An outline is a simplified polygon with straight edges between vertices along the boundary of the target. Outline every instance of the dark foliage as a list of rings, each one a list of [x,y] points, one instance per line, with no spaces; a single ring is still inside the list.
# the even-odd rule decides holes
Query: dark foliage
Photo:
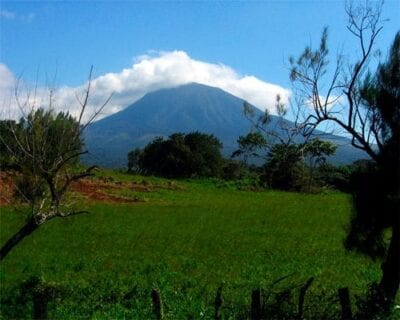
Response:
[[[271,148],[268,154],[268,159],[264,169],[266,173],[265,177],[269,186],[273,188],[288,190],[292,190],[296,189],[299,172],[301,169],[302,159],[300,150],[298,146],[294,144],[287,145],[283,144],[274,144]]]
[[[320,184],[331,188],[345,192],[350,192],[351,188],[350,181],[350,176],[353,170],[353,165],[343,166],[336,166],[326,163],[319,167],[316,178]]]
[[[220,175],[223,163],[221,152],[222,145],[218,139],[212,135],[205,134],[197,132],[187,134],[177,133],[171,135],[166,141],[162,138],[157,138],[150,143],[142,150],[135,150],[130,152],[128,156],[129,160],[128,169],[136,165],[142,171],[148,174],[152,174],[172,178],[205,177],[216,177]]]
[[[189,147],[191,155],[190,168],[190,174],[193,176],[206,177],[219,176],[223,162],[223,160],[221,153],[222,143],[213,135],[205,134],[198,132],[194,132],[186,135],[185,138],[185,145]]]
[[[379,152],[374,163],[367,166],[353,175],[352,180],[354,187],[354,214],[352,218],[346,243],[347,247],[363,252],[374,258],[386,252],[386,259],[382,266],[383,275],[377,292],[383,295],[379,298],[375,296],[373,303],[379,300],[385,301],[385,306],[388,311],[397,293],[400,281],[400,148],[400,31],[395,37],[387,62],[380,65],[374,77],[368,76],[360,90],[360,94],[367,111],[372,110],[375,117],[376,126],[370,129],[378,131],[381,138],[378,142]],[[388,249],[383,241],[383,233],[387,228],[391,228],[392,236]]]
[[[268,150],[267,161],[264,167],[264,173],[263,178],[270,187],[285,190],[295,190],[307,192],[311,192],[317,190],[325,184],[319,173],[322,167],[325,165],[327,156],[334,154],[336,147],[330,142],[321,140],[317,138],[303,143],[285,143],[275,144]]]
[[[136,148],[128,153],[128,172],[140,172],[140,160],[142,155],[142,151],[140,148]]]
[[[369,163],[355,171],[350,178],[350,184],[352,187],[354,209],[349,231],[345,243],[346,249],[353,249],[369,255],[374,258],[381,257],[385,254],[385,245],[383,239],[383,230],[390,226],[388,211],[389,203],[385,193],[385,182],[381,175],[380,171],[375,163]]]
[[[385,296],[381,288],[378,283],[374,282],[369,285],[365,296],[356,296],[356,300],[357,312],[354,316],[355,320],[363,320],[367,319],[376,320],[391,320],[398,319],[398,313],[396,316],[396,311],[390,312],[391,313],[386,312],[385,307],[387,303],[385,300]]]
[[[15,138],[13,132],[10,128],[14,128],[16,136],[21,136],[23,123],[21,120],[18,124],[15,120],[0,120],[0,170],[17,169],[18,167],[17,163],[15,158],[11,152],[9,152],[9,148],[13,150],[18,150]]]
[[[9,307],[5,308],[2,308],[0,317],[3,317],[7,319],[48,319],[48,310],[52,311],[55,309],[55,305],[60,302],[65,293],[63,288],[57,284],[48,282],[37,276],[30,276],[30,277],[14,288],[2,296],[1,302]]]
[[[267,146],[268,144],[261,132],[251,132],[244,136],[240,136],[237,141],[238,145],[238,150],[234,151],[231,156],[232,158],[237,157],[242,157],[244,163],[247,164],[249,157],[259,158],[262,157],[259,153],[263,151]]]
[[[263,171],[261,167],[254,165],[250,165],[243,162],[244,161],[229,159],[224,159],[223,163],[222,168],[221,178],[225,180],[236,180],[251,179],[260,180],[259,178]]]
[[[56,114],[51,110],[38,109],[29,113],[26,117],[21,118],[18,122],[11,120],[4,120],[0,121],[0,168],[5,169],[15,168],[13,169],[34,171],[36,166],[45,171],[54,171],[56,166],[60,160],[60,153],[66,152],[68,157],[80,152],[83,147],[83,142],[79,134],[78,123],[70,114],[61,112]],[[79,158],[77,157],[73,157],[67,162],[76,164]]]
[[[223,166],[222,171],[222,178],[226,180],[237,180],[239,179],[245,174],[246,170],[244,165],[243,162],[235,160],[226,160]]]

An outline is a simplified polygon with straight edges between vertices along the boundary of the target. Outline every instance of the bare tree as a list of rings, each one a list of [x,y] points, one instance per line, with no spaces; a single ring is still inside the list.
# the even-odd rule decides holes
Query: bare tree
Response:
[[[350,135],[353,146],[364,151],[374,160],[378,159],[379,150],[382,146],[381,128],[382,124],[380,113],[374,108],[365,108],[360,92],[360,86],[368,70],[369,62],[373,58],[376,39],[382,29],[382,22],[381,15],[382,3],[377,3],[376,7],[372,7],[368,5],[355,7],[351,4],[347,6],[346,11],[349,19],[347,28],[356,39],[360,47],[358,60],[350,63],[343,54],[337,55],[332,71],[327,68],[333,66],[329,62],[329,52],[327,44],[328,29],[324,27],[319,47],[315,50],[307,46],[298,59],[290,58],[291,70],[290,77],[292,81],[297,103],[302,116],[297,120],[297,126],[303,128],[303,133],[307,136],[311,135],[316,128],[323,123],[328,122],[334,123],[341,131]],[[378,149],[374,148],[373,144],[377,144]]]
[[[291,58],[291,78],[301,111],[302,119],[298,123],[306,135],[311,135],[315,129],[324,123],[330,123],[351,137],[351,142],[353,146],[366,152],[374,162],[379,171],[380,188],[375,185],[374,175],[368,176],[363,187],[368,189],[367,195],[374,196],[372,190],[379,189],[380,198],[373,198],[380,203],[372,206],[368,197],[363,197],[363,207],[369,207],[371,219],[363,227],[379,231],[373,235],[381,234],[385,228],[391,228],[392,235],[382,267],[382,277],[379,287],[385,306],[392,306],[400,283],[400,248],[399,183],[399,167],[400,163],[399,152],[399,76],[400,72],[399,49],[400,36],[397,34],[388,63],[379,65],[376,79],[370,75],[368,69],[370,62],[376,55],[376,40],[382,29],[382,2],[365,2],[364,5],[354,6],[351,2],[346,8],[348,19],[347,29],[354,37],[359,48],[356,52],[358,56],[352,63],[342,54],[337,56],[333,65],[329,61],[329,52],[327,44],[328,31],[325,27],[318,48],[314,50],[308,46],[297,59]],[[387,222],[375,226],[382,216],[388,216]],[[385,98],[377,101],[376,97],[385,90]],[[372,208],[378,209],[371,214]],[[370,205],[364,205],[367,201]]]
[[[16,85],[15,96],[18,106],[23,114],[19,122],[11,121],[6,121],[8,132],[1,131],[0,141],[17,169],[14,180],[22,179],[23,184],[17,185],[19,194],[32,205],[26,224],[3,245],[0,250],[0,260],[4,259],[7,255],[19,242],[46,222],[57,217],[66,217],[85,212],[81,210],[71,210],[66,200],[66,194],[72,183],[93,174],[95,165],[80,171],[76,165],[79,161],[79,157],[87,152],[84,148],[82,133],[104,108],[111,98],[111,96],[100,106],[93,113],[85,123],[84,116],[87,109],[91,91],[92,77],[92,68],[91,68],[88,81],[82,97],[76,96],[80,109],[77,119],[64,112],[55,113],[54,104],[53,90],[49,90],[48,109],[41,108],[35,109],[32,100],[28,98],[22,102]],[[30,112],[25,112],[28,108]]]

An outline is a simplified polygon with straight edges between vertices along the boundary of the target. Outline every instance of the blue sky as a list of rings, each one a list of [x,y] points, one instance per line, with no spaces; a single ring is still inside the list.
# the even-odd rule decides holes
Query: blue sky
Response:
[[[235,78],[251,76],[260,81],[286,88],[290,87],[288,76],[288,58],[301,52],[306,44],[317,44],[323,27],[329,26],[331,51],[353,52],[354,42],[346,27],[347,18],[344,9],[344,1],[293,1],[112,1],[1,1],[0,16],[1,22],[0,62],[13,77],[22,76],[25,80],[33,82],[38,73],[41,80],[56,75],[58,86],[77,87],[85,81],[90,66],[94,65],[96,78],[110,73],[118,75],[125,69],[132,69],[135,63],[150,61],[155,57],[176,51],[185,53],[188,63],[192,60],[218,66],[222,64],[235,72]],[[384,26],[376,46],[386,52],[395,34],[400,28],[400,0],[387,0],[384,5],[383,17],[390,19]],[[163,63],[168,63],[168,55]],[[136,77],[134,81],[140,81],[140,77]],[[172,55],[175,60],[180,56]],[[144,88],[139,95],[144,93]]]

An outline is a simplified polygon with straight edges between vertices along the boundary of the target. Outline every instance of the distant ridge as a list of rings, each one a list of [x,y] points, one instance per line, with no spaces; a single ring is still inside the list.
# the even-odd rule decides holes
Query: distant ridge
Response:
[[[195,83],[191,83],[174,88],[158,90],[148,94],[136,102],[119,112],[93,123],[85,133],[85,143],[90,153],[82,159],[87,163],[94,163],[108,167],[121,167],[126,166],[128,152],[136,147],[142,147],[158,136],[168,136],[173,133],[178,132],[186,133],[196,131],[213,134],[220,139],[223,144],[224,155],[230,155],[237,147],[237,140],[239,136],[248,133],[251,127],[250,122],[243,116],[243,100],[218,88]],[[366,156],[359,151],[349,145],[349,140],[341,137],[331,136],[334,142],[345,146],[340,146],[336,156],[332,160],[338,163],[348,163]],[[278,118],[272,116],[272,127]],[[256,112],[263,113],[256,108]]]

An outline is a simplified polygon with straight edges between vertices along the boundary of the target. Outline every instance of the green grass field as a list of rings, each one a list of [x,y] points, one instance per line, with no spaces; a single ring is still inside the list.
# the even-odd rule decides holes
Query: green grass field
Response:
[[[132,204],[111,204],[88,202],[84,205],[91,213],[51,221],[24,240],[0,263],[1,299],[2,317],[29,317],[31,304],[18,296],[20,284],[34,274],[63,289],[50,305],[49,316],[53,318],[72,319],[82,318],[105,319],[115,318],[148,319],[152,317],[150,291],[154,287],[159,289],[164,300],[166,317],[170,319],[209,319],[213,317],[213,306],[216,290],[222,283],[224,300],[223,313],[225,319],[245,318],[250,302],[251,290],[258,287],[267,289],[269,284],[284,275],[294,274],[278,285],[282,287],[304,281],[311,276],[316,277],[305,302],[324,295],[325,303],[339,306],[337,302],[327,302],[340,287],[349,286],[352,294],[363,294],[369,282],[380,279],[379,263],[354,253],[345,252],[342,244],[351,209],[349,195],[333,192],[311,195],[273,191],[239,191],[233,185],[210,180],[170,182],[160,179],[105,172],[120,182],[134,180],[161,186],[150,192],[139,192],[126,189],[115,191],[125,196],[143,200]],[[10,207],[0,207],[1,243],[5,242],[24,222],[23,216]]]

